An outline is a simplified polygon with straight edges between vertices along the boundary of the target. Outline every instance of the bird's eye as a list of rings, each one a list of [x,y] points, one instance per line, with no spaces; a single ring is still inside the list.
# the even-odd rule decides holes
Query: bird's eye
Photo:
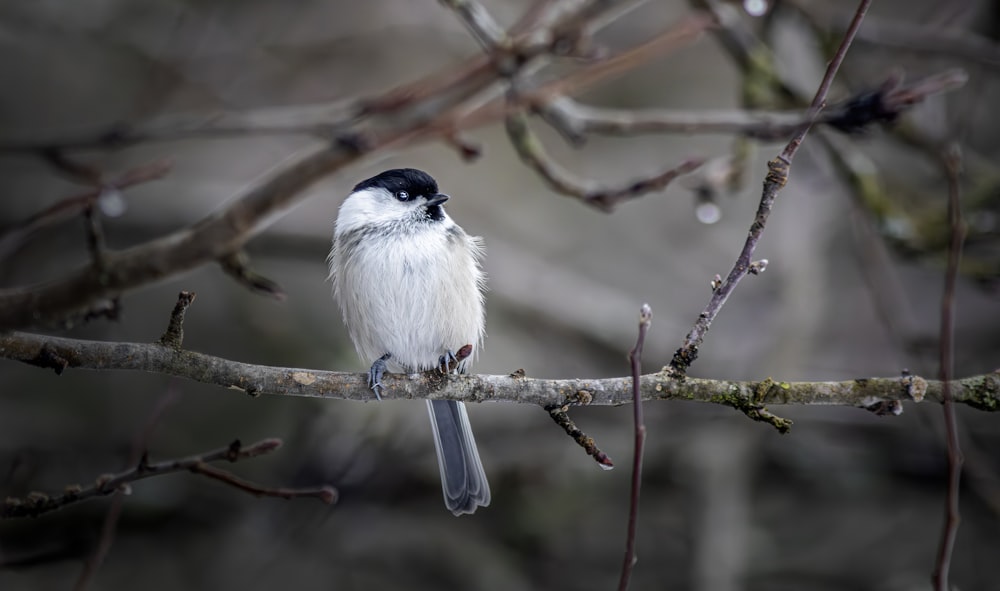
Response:
[[[395,193],[395,197],[400,201],[407,201],[411,198],[408,192],[404,190],[400,190]]]

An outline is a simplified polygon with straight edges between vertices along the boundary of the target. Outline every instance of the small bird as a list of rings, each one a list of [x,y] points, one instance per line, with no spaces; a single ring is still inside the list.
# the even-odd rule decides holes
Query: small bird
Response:
[[[438,192],[438,183],[428,174],[414,168],[392,169],[358,183],[339,209],[328,263],[336,297],[351,339],[360,356],[370,365],[369,385],[379,399],[382,389],[381,378],[385,372],[408,373],[447,367],[456,360],[453,352],[470,343],[475,355],[483,342],[485,324],[484,303],[485,278],[480,266],[484,251],[481,238],[470,236],[448,216],[443,206],[450,196]],[[490,503],[490,490],[463,402],[427,400],[441,475],[445,505],[454,515],[469,514]],[[458,362],[457,370],[465,374],[472,360],[472,355]]]

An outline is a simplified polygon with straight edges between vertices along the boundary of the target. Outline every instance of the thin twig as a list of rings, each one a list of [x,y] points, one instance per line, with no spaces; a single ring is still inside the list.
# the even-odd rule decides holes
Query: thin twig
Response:
[[[640,495],[643,457],[646,428],[644,421],[640,385],[641,373],[641,359],[644,342],[652,321],[652,312],[649,304],[643,304],[640,311],[639,330],[635,347],[629,352],[629,357],[632,374],[633,408],[634,418],[634,450],[631,483],[630,504],[625,551],[618,591],[624,591],[628,589],[632,571],[636,560],[635,547]]]
[[[684,174],[691,172],[701,166],[703,159],[691,158],[654,175],[629,182],[619,187],[606,187],[577,177],[554,161],[546,152],[539,139],[530,129],[524,112],[514,112],[507,117],[505,127],[511,143],[524,163],[538,173],[554,191],[563,195],[574,197],[604,212],[610,212],[622,201],[633,199],[651,192],[663,190],[671,181]]]
[[[846,56],[848,50],[861,26],[872,0],[861,0],[850,24],[838,49],[829,63],[823,78],[811,103],[809,109],[813,120],[825,105],[827,95],[837,72]],[[811,121],[802,127],[785,148],[779,157],[789,166],[794,156],[812,125]]]
[[[443,135],[442,140],[445,145],[454,149],[464,162],[473,162],[479,159],[483,155],[483,150],[481,145],[457,132]]]
[[[206,463],[224,460],[234,462],[273,452],[282,445],[281,439],[271,438],[244,447],[238,440],[226,447],[202,454],[150,464],[143,455],[136,467],[117,474],[107,474],[99,476],[93,485],[86,487],[75,485],[68,486],[62,495],[52,496],[39,492],[31,493],[24,499],[7,498],[0,510],[0,518],[33,517],[88,499],[109,495],[139,480],[174,472],[187,471],[204,474],[203,467]],[[217,473],[206,475],[257,495],[267,494],[289,498],[293,496],[317,497],[329,505],[336,501],[336,492],[331,486],[303,489],[271,489],[257,488],[250,490],[243,486],[244,481],[232,475],[222,479]]]
[[[287,295],[281,286],[276,282],[256,272],[249,267],[249,256],[241,250],[219,258],[219,263],[225,273],[255,293],[265,295],[281,302],[287,300]]]
[[[372,400],[366,374],[254,365],[187,350],[180,350],[153,343],[101,342],[16,332],[0,334],[0,357],[49,369],[132,370],[170,375],[257,395],[301,396],[366,401]],[[679,399],[727,405],[750,410],[767,404],[838,405],[866,408],[882,400],[920,401],[925,400],[942,401],[942,382],[917,376],[866,378],[836,382],[735,381],[688,378],[678,381],[668,370],[641,376],[643,400]],[[458,375],[442,381],[436,372],[408,375],[387,374],[383,381],[385,399],[428,398],[476,402],[502,400],[546,407],[566,404],[566,392],[587,391],[591,396],[590,405],[621,405],[632,401],[630,380],[620,377],[597,379],[540,379],[502,375]],[[1000,411],[1000,371],[952,381],[953,401],[984,411]]]
[[[92,262],[95,268],[102,272],[106,271],[106,264],[104,254],[106,250],[105,243],[105,239],[100,217],[100,213],[96,211],[94,206],[88,206],[83,210],[87,239],[87,246],[91,256]]]
[[[937,558],[932,578],[936,591],[949,591],[949,581],[950,565],[960,521],[959,500],[960,482],[963,460],[959,439],[957,418],[950,384],[954,367],[954,338],[955,292],[965,232],[961,209],[959,176],[961,171],[961,156],[957,145],[952,145],[944,155],[945,167],[949,184],[948,213],[950,236],[945,284],[941,305],[939,375],[943,385],[943,408],[947,443],[948,465],[948,484],[945,507],[945,519],[942,529]]]
[[[600,82],[604,82],[622,75],[651,60],[691,44],[701,38],[706,31],[714,27],[715,21],[711,16],[701,13],[695,13],[679,21],[662,33],[650,39],[607,59],[601,60],[541,87],[535,94],[538,100],[544,101],[560,95],[578,93]]]
[[[564,135],[575,139],[570,143],[577,144],[585,134],[620,136],[675,133],[689,134],[702,133],[740,134],[760,140],[774,140],[786,138],[811,120],[809,111],[702,110],[691,111],[664,109],[618,109],[585,105],[567,97],[561,97],[545,105],[542,115]],[[843,128],[848,126],[851,131],[862,129],[874,122],[892,121],[921,100],[962,87],[968,77],[963,70],[951,69],[915,81],[904,86],[884,87],[875,92],[864,92],[834,105],[816,115],[814,124],[828,124]]]
[[[568,135],[579,137],[588,134],[616,136],[635,136],[645,134],[667,134],[671,133],[688,134],[741,134],[760,139],[769,140],[787,137],[807,121],[807,113],[799,111],[701,110],[647,109],[619,109],[586,105],[565,96],[546,104],[545,117],[547,122],[555,121],[559,128],[569,129]]]
[[[777,194],[787,182],[792,159],[809,129],[807,124],[792,139],[779,156],[769,162],[761,199],[747,238],[736,263],[723,282],[714,291],[711,299],[686,337],[683,345],[675,353],[669,366],[678,377],[686,376],[687,370],[697,357],[698,350],[715,318],[739,282],[748,274],[756,247],[762,234]],[[861,0],[851,27],[845,36],[828,68],[812,102],[810,110],[814,114],[825,101],[827,92],[837,71],[872,0]]]
[[[1000,49],[994,40],[970,27],[963,27],[933,18],[925,18],[909,20],[873,16],[868,19],[866,27],[857,37],[857,42],[898,50],[904,55],[915,57],[926,54],[931,59],[946,59],[950,61],[960,61],[995,70],[1000,68]],[[847,20],[840,10],[838,3],[820,3],[797,0],[791,3],[819,29],[843,29]],[[946,2],[938,6],[953,8],[963,2]]]
[[[88,586],[94,575],[103,563],[113,543],[117,524],[124,506],[125,498],[123,491],[119,490],[115,495],[103,521],[98,542],[93,552],[89,557],[74,586],[74,591],[84,591]],[[132,446],[127,465],[136,465],[140,460],[152,434],[164,413],[178,398],[178,391],[172,384],[157,401],[144,426],[136,433]]]
[[[230,472],[221,469],[204,462],[197,462],[189,468],[190,471],[224,483],[258,497],[270,497],[287,499],[307,497],[317,498],[328,505],[336,502],[337,496],[336,490],[327,485],[307,488],[265,487],[241,478]]]
[[[196,296],[196,292],[186,291],[181,291],[178,295],[177,301],[172,311],[167,329],[158,340],[159,344],[176,350],[180,350],[182,346],[184,336],[183,325],[187,309],[193,302]]]
[[[71,181],[85,185],[101,185],[102,172],[94,166],[69,157],[63,150],[55,148],[49,148],[41,151],[41,155],[44,161],[51,165],[55,170]]]
[[[510,40],[504,30],[481,4],[473,0],[441,0],[441,2],[455,13],[487,53],[491,54],[506,49],[510,44]]]
[[[579,428],[569,416],[567,411],[570,404],[546,406],[546,410],[554,421],[558,425],[590,456],[595,460],[602,469],[613,470],[614,464],[610,457],[599,448],[595,440]],[[577,391],[576,398],[583,401],[578,403],[589,404],[590,393],[585,391]]]
[[[100,182],[93,188],[82,194],[62,200],[22,221],[5,229],[0,235],[0,260],[4,259],[17,249],[31,234],[46,226],[82,213],[96,205],[98,200],[105,191],[113,190],[120,191],[129,187],[162,178],[170,171],[172,164],[166,160],[159,160],[133,168],[107,183]]]
[[[460,76],[446,74],[451,83],[443,88],[431,85],[427,81],[441,79],[442,75],[433,75],[408,88],[407,93],[387,92],[382,98],[356,105],[327,136],[331,144],[310,146],[291,156],[273,173],[197,223],[171,234],[122,251],[107,251],[105,272],[98,272],[90,266],[76,269],[57,279],[38,285],[0,289],[0,330],[5,330],[58,323],[86,309],[96,300],[117,296],[124,292],[220,258],[237,250],[277,214],[304,198],[304,188],[365,156],[440,138],[462,130],[453,123],[467,124],[463,115],[481,94],[497,87],[503,77],[487,59],[480,63],[472,60]],[[524,68],[533,67],[550,55],[561,38],[550,36],[548,44],[518,48],[516,64]],[[590,3],[574,3],[573,9],[561,14],[560,21],[550,26],[554,32],[563,22],[570,22]],[[503,118],[503,109],[492,114],[492,122]],[[421,92],[424,99],[413,101],[412,94]],[[380,111],[371,105],[381,105],[386,111]],[[367,117],[364,129],[358,122]]]
[[[512,102],[509,96],[494,98],[467,109],[454,109],[427,120],[421,126],[415,127],[408,133],[402,133],[384,147],[401,148],[418,141],[434,139],[464,130],[468,131],[501,120],[511,113],[529,108],[543,108],[546,103],[564,94],[580,91],[584,88],[625,73],[630,68],[636,68],[651,59],[696,40],[712,25],[713,21],[704,15],[698,14],[679,21],[653,39],[606,60],[597,62],[567,75],[522,93]],[[529,58],[537,55],[522,47],[517,51],[526,68]],[[552,52],[560,43],[561,37],[556,37],[543,46]],[[535,53],[541,49],[529,48]],[[512,73],[504,71],[512,78]]]

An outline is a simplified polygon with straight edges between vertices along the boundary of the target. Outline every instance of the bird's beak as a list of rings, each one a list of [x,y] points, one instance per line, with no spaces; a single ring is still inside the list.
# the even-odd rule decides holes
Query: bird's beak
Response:
[[[442,204],[450,198],[447,194],[438,194],[428,197],[425,205],[428,207]]]

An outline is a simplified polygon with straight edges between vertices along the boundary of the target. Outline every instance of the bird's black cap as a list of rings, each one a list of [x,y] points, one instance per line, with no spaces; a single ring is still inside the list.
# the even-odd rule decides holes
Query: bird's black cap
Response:
[[[424,196],[430,198],[438,193],[438,187],[435,179],[425,172],[417,169],[407,168],[388,170],[357,184],[354,188],[355,192],[366,189],[375,188],[382,188],[387,190],[391,193],[404,190],[414,196]]]

